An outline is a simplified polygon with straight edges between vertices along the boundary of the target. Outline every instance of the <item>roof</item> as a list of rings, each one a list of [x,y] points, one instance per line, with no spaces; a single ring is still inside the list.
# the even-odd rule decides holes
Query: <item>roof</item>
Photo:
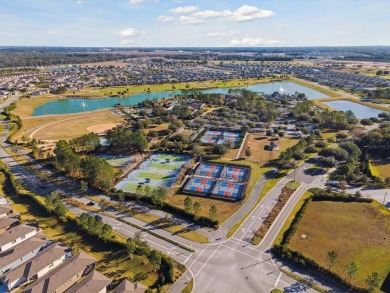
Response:
[[[23,293],[31,293],[52,292],[56,291],[59,287],[71,279],[77,273],[85,269],[86,267],[95,263],[96,259],[86,253],[82,251],[77,254],[73,256],[58,267],[53,270],[41,278],[36,282],[23,291]]]
[[[75,285],[65,292],[70,293],[84,293],[99,292],[105,288],[111,283],[111,279],[108,278],[102,274],[94,270],[93,272],[92,272],[88,275],[80,282]]]
[[[0,253],[0,268],[4,267],[8,265],[21,258],[30,252],[43,246],[47,244],[46,236],[40,233],[30,238],[15,246],[5,251]]]
[[[46,249],[35,256],[26,262],[11,270],[3,274],[1,278],[7,283],[11,283],[17,280],[21,277],[24,276],[27,280],[48,266],[55,261],[59,259],[65,255],[69,252],[69,248],[64,246],[60,244],[55,244]]]
[[[19,222],[18,218],[12,217],[7,217],[9,216],[0,218],[0,229],[6,228],[13,225],[14,224]]]
[[[0,214],[4,214],[5,213],[7,214],[12,212],[13,210],[11,206],[7,204],[4,204],[0,205]]]
[[[147,287],[142,284],[138,282],[133,283],[125,279],[110,293],[143,293],[146,291]]]
[[[36,227],[29,226],[24,224],[13,227],[1,234],[0,235],[0,246],[2,246],[11,242],[27,234],[38,230]]]

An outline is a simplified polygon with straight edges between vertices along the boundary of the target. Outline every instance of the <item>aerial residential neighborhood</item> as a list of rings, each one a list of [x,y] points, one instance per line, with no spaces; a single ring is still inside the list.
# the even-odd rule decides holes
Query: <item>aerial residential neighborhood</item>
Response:
[[[389,2],[384,0],[328,1],[245,1],[135,0],[15,1],[1,2],[3,29],[0,33],[0,292],[175,293],[390,292],[390,83]]]

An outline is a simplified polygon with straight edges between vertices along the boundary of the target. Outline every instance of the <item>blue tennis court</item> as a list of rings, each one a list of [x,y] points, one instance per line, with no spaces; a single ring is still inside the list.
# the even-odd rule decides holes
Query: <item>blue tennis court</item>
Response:
[[[235,183],[223,181],[220,181],[215,184],[215,186],[212,191],[212,196],[226,198],[224,199],[236,200],[241,198],[243,194],[244,190],[245,184],[239,183]]]
[[[201,163],[197,168],[195,172],[195,174],[203,176],[214,177],[219,177],[220,174],[223,168],[223,165],[206,163]]]
[[[211,193],[212,189],[215,184],[216,180],[207,179],[196,177],[192,177],[186,184],[183,189],[183,191],[185,191],[198,194],[208,195]]]
[[[229,142],[233,143],[236,146],[238,146],[242,133],[240,132],[221,131],[215,130],[207,130],[201,139],[201,142],[206,144],[209,143],[225,144]]]
[[[220,177],[224,179],[227,179],[235,181],[242,182],[246,181],[249,173],[249,169],[245,167],[231,166],[225,166],[222,172]]]

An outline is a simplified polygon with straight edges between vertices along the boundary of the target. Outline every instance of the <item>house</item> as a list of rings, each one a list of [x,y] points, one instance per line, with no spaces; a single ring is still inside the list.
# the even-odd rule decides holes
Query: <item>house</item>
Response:
[[[5,251],[0,253],[0,275],[11,269],[16,267],[32,258],[47,246],[51,245],[51,242],[47,241],[45,235],[38,233],[38,234],[15,246]]]
[[[1,234],[0,235],[0,252],[4,251],[32,237],[38,233],[38,228],[23,224],[12,228],[8,230]]]
[[[85,275],[92,271],[95,265],[96,259],[86,253],[82,251],[75,255],[70,258],[59,266],[31,285],[24,290],[23,293],[30,293],[53,292],[60,293],[64,292]]]
[[[138,282],[136,282],[134,283],[127,280],[125,280],[121,282],[111,293],[142,293],[146,292],[147,287],[142,284]]]
[[[10,270],[4,274],[0,278],[0,282],[8,287],[10,291],[16,288],[21,284],[25,282],[32,282],[38,279],[51,270],[55,268],[65,261],[71,254],[71,250],[67,247],[60,244],[56,244],[51,246],[39,253],[28,261],[22,264],[17,267]]]
[[[7,204],[3,204],[1,205],[0,206],[0,218],[1,218],[5,217],[13,212],[13,210],[11,206]]]
[[[17,215],[10,214],[13,216],[11,216],[0,218],[0,234],[4,233],[7,229],[8,230],[13,227],[17,226],[19,223],[19,219]]]
[[[279,143],[274,141],[271,141],[269,144],[269,150],[273,151],[275,150],[279,150]]]
[[[92,292],[97,293],[106,293],[107,291],[107,286],[111,283],[111,279],[110,279],[98,272],[94,270],[89,274],[81,281],[65,292],[70,293],[88,293]]]

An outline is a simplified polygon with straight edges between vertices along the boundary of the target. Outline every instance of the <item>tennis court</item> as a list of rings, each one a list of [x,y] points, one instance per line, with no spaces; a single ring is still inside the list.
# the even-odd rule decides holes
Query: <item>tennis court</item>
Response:
[[[116,156],[110,155],[102,154],[97,156],[104,159],[112,166],[115,167],[121,167],[125,166],[129,163],[131,162],[135,162],[135,159],[129,156]]]
[[[234,200],[240,199],[243,195],[244,190],[245,188],[245,184],[239,183],[234,183],[226,181],[218,181],[212,191],[212,196],[217,197]]]
[[[178,175],[182,167],[187,164],[191,158],[190,156],[161,153],[156,153],[142,163],[141,164],[138,169],[133,170],[129,175],[115,186],[116,189],[120,189],[126,192],[136,193],[138,185],[148,185],[152,189],[159,186],[171,187],[177,180]]]
[[[219,177],[219,175],[221,172],[223,168],[223,165],[207,163],[201,163],[197,168],[195,171],[195,174],[203,176],[214,177]]]
[[[209,195],[211,193],[212,189],[216,182],[216,180],[206,179],[194,176],[186,183],[183,189],[184,190],[189,192],[194,193],[205,195]]]
[[[249,169],[244,167],[232,166],[225,166],[222,171],[221,174],[220,178],[225,179],[233,180],[239,182],[243,182],[247,180],[249,172]]]
[[[208,143],[225,144],[229,142],[233,143],[236,147],[238,146],[242,133],[240,132],[223,131],[213,130],[207,130],[201,139],[201,142],[206,144]]]

